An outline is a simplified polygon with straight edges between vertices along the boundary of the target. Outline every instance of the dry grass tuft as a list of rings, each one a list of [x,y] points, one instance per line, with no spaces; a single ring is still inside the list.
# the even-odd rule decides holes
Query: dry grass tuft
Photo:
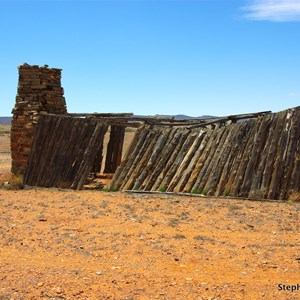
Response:
[[[7,173],[1,174],[0,177],[0,185],[2,188],[9,189],[23,189],[24,187],[23,181],[23,177],[14,175],[8,172]]]
[[[295,202],[300,202],[300,192],[294,192],[290,194],[289,199],[290,201]]]

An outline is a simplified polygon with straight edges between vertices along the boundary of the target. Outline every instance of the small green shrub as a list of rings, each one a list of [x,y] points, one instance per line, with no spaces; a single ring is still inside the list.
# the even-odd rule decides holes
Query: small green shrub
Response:
[[[167,191],[167,186],[162,186],[159,190],[159,191],[164,193],[165,192]]]
[[[106,192],[116,192],[117,191],[117,187],[115,186],[110,186],[103,188],[103,191]]]
[[[223,193],[223,196],[227,197],[228,195],[229,197],[230,191],[226,189]]]
[[[202,190],[200,190],[196,188],[192,189],[191,193],[194,194],[202,194]]]

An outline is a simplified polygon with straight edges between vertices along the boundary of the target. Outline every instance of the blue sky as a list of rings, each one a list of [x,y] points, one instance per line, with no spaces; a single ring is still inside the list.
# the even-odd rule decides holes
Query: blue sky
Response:
[[[25,63],[62,68],[62,82],[69,112],[132,112],[136,114],[184,114],[193,116],[208,115],[227,115],[268,110],[277,111],[300,105],[300,0],[265,0],[251,1],[225,0],[161,1],[157,0],[65,1],[50,1],[0,0],[1,53],[0,58],[1,65],[0,74],[1,85],[0,92],[0,116],[9,116],[15,101],[18,76],[17,66]]]

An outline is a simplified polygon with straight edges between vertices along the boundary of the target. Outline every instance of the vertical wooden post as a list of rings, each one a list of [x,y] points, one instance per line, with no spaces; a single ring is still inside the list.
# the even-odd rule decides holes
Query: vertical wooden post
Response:
[[[112,125],[111,128],[110,135],[110,139],[107,147],[107,151],[105,165],[104,173],[114,173],[121,162],[123,145],[125,133],[125,127]]]
[[[103,158],[103,142],[100,146],[100,148],[98,149],[96,157],[93,165],[92,172],[95,173],[100,173],[101,171],[102,164]]]

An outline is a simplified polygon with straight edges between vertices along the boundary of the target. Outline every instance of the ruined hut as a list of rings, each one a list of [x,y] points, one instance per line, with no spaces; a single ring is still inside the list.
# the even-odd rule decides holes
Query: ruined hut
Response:
[[[16,105],[13,111],[12,142],[13,173],[24,175],[24,183],[30,185],[82,189],[90,173],[97,172],[114,173],[113,177],[106,189],[112,190],[151,191],[201,194],[203,195],[269,199],[286,199],[300,192],[300,107],[292,108],[278,113],[264,112],[231,116],[209,119],[197,119],[177,121],[171,118],[160,119],[152,117],[138,117],[131,114],[75,114],[67,113],[63,92],[60,82],[61,70],[42,67],[24,65],[19,68],[19,84]],[[122,151],[126,127],[136,127],[137,131],[128,151],[122,161]],[[108,131],[110,136],[106,151],[106,159],[103,158],[104,136]]]

